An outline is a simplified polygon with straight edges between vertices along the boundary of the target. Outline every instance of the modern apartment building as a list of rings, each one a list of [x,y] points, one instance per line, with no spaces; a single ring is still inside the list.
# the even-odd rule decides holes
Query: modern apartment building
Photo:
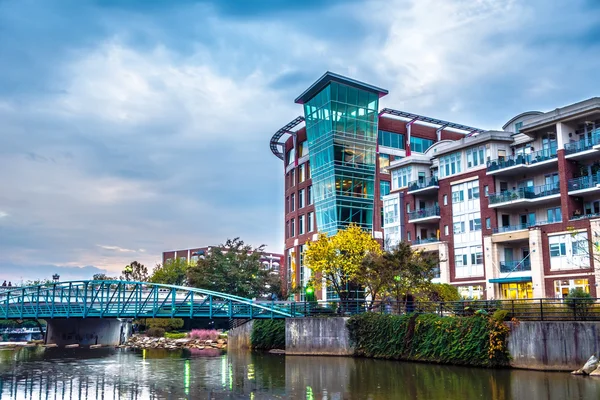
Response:
[[[318,231],[332,235],[351,222],[373,232],[374,237],[384,245],[383,226],[385,222],[389,240],[402,240],[406,227],[404,223],[384,221],[383,199],[391,190],[389,166],[395,165],[406,157],[422,155],[438,141],[455,141],[483,130],[467,126],[387,108],[379,111],[379,99],[387,94],[386,90],[332,73],[327,72],[294,101],[303,105],[304,114],[285,125],[274,134],[270,142],[271,152],[283,161],[285,184],[285,252],[284,256],[285,274],[289,289],[305,287],[310,277],[310,270],[304,266],[302,254],[306,242],[314,237]],[[320,299],[332,298],[335,294],[325,288],[316,296]],[[295,298],[303,299],[303,290]]]
[[[386,246],[393,246],[401,240],[411,242],[414,248],[437,253],[441,262],[438,281],[454,284],[465,297],[495,299],[563,297],[573,288],[582,288],[596,298],[600,271],[600,255],[594,252],[600,233],[600,98],[594,98],[547,112],[525,112],[509,120],[500,131],[480,131],[449,140],[443,138],[420,153],[413,153],[390,163],[391,191],[383,199]]]

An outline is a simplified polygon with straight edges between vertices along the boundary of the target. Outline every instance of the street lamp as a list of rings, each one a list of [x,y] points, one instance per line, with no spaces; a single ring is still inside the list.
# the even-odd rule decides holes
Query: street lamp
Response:
[[[58,282],[60,278],[60,275],[55,273],[55,274],[52,275],[52,278],[54,282]]]

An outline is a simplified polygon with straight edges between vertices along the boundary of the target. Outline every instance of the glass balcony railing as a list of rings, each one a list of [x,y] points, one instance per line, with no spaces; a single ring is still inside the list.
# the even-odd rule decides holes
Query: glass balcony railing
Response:
[[[570,143],[565,144],[564,148],[567,155],[576,153],[588,150],[592,148],[596,145],[600,145],[600,127],[592,132],[590,137],[580,140],[576,142]]]
[[[440,242],[440,240],[436,238],[430,238],[422,239],[418,238],[412,243],[413,245],[424,244]]]
[[[600,171],[598,174],[581,177],[568,180],[568,190],[571,191],[591,188],[596,186],[600,181]]]
[[[549,184],[532,187],[521,188],[514,190],[509,190],[498,193],[489,194],[488,198],[490,205],[522,199],[533,199],[540,198],[560,193],[560,187],[558,182]]]
[[[528,224],[522,224],[506,226],[493,228],[493,232],[494,234],[498,233],[513,232],[511,231],[524,230],[534,225],[532,224],[526,223]]]
[[[527,271],[531,271],[531,265],[529,259],[518,261],[500,261],[500,272],[504,273],[517,272]]]
[[[440,210],[439,206],[434,206],[436,207],[431,207],[417,210],[408,213],[408,218],[409,220],[425,218],[435,216],[440,216]]]
[[[557,158],[557,146],[552,147],[528,154],[520,154],[488,161],[487,164],[487,171],[490,172],[518,165],[532,165],[540,162]]]
[[[600,213],[587,213],[585,214],[575,215],[570,219],[573,220],[587,219],[596,218],[600,218]]]
[[[435,176],[431,178],[426,180],[420,180],[409,182],[408,187],[408,191],[414,191],[430,187],[434,187],[438,186],[438,180]]]

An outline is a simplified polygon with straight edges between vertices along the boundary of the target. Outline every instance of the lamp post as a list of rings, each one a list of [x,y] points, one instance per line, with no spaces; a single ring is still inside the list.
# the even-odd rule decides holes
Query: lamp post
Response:
[[[60,275],[56,273],[52,275],[52,278],[54,282],[58,282],[60,278]]]

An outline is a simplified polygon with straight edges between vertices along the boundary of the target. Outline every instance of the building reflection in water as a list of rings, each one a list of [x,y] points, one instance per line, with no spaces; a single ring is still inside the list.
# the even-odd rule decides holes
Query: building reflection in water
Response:
[[[549,373],[513,370],[493,370],[341,357],[299,357],[239,352],[224,354],[219,352],[150,350],[141,352],[106,349],[89,350],[79,349],[30,349],[0,351],[0,399],[183,399],[260,399],[283,398],[315,400],[360,399],[484,399],[497,400],[522,399],[532,400],[551,399],[600,399],[600,383],[590,378],[575,377],[565,373]]]

